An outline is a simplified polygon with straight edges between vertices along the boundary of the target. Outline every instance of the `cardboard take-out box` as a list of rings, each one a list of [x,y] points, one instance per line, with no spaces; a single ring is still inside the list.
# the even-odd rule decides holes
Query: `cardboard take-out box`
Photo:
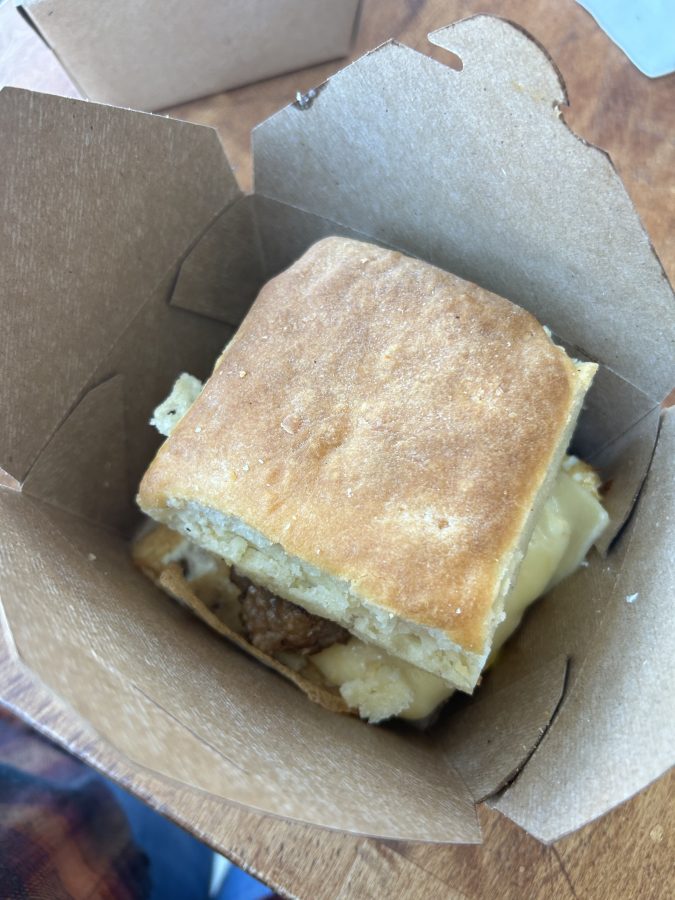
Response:
[[[104,3],[92,3],[87,0],[21,0],[17,5],[26,19],[54,52],[84,97],[97,101],[144,110],[158,110],[204,96],[341,57],[349,52],[358,23],[361,0],[202,0],[198,4],[177,0],[116,0]]]
[[[160,117],[9,88],[1,92],[3,196],[0,465],[0,590],[5,648],[0,687],[5,702],[103,769],[110,744],[138,768],[252,808],[322,826],[390,838],[459,842],[480,840],[474,804],[484,799],[544,842],[574,830],[641,789],[674,762],[673,666],[673,415],[660,417],[660,403],[673,385],[674,295],[609,157],[572,134],[560,116],[565,90],[547,54],[514,25],[481,15],[433,33],[432,42],[460,56],[461,72],[395,43],[385,44],[334,76],[310,102],[291,104],[254,131],[255,194],[241,195],[214,130]],[[528,308],[577,354],[601,363],[573,446],[607,478],[611,529],[583,568],[536,605],[472,699],[455,701],[428,734],[399,727],[376,727],[315,707],[294,687],[226,643],[152,586],[130,563],[128,537],[135,525],[134,488],[159,442],[147,419],[182,370],[204,378],[262,284],[320,237],[332,233],[360,236],[402,249],[498,292]],[[78,715],[77,739],[52,727],[36,699]]]

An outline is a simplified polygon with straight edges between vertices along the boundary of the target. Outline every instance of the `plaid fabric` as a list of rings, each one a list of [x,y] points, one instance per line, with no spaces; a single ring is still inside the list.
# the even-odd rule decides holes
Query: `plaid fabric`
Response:
[[[90,897],[99,900],[134,900],[150,897],[149,859],[134,842],[126,817],[106,784],[76,760],[38,736],[9,713],[0,709],[0,897],[4,900],[83,900]]]

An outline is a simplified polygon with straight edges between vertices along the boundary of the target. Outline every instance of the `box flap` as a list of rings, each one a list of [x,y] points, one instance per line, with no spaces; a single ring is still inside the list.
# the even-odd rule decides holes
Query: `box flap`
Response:
[[[335,235],[364,240],[370,240],[367,236],[354,229],[296,207],[261,196],[254,195],[257,224],[266,271],[266,279],[273,277],[296,261],[312,244],[324,237]]]
[[[172,272],[145,302],[135,317],[100,362],[90,382],[94,386],[87,390],[41,451],[23,483],[24,492],[89,520],[128,534],[139,520],[139,512],[133,500],[136,487],[149,459],[160,445],[161,437],[149,423],[152,410],[168,393],[178,373],[186,370],[201,379],[207,378],[215,361],[233,331],[230,326],[168,306],[176,276]]]
[[[640,492],[652,458],[659,429],[660,409],[656,407],[612,442],[597,453],[590,455],[587,460],[601,473],[605,483],[603,495],[603,504],[610,515],[610,524],[597,541],[596,546],[602,553],[606,553],[628,519]]]
[[[360,0],[313,0],[309,8],[305,0],[257,0],[256,4],[232,0],[194,4],[180,0],[117,0],[113,3],[93,4],[87,0],[22,0],[24,9],[86,96],[99,101],[153,111],[345,55],[350,48]]]
[[[122,527],[130,518],[131,494],[127,480],[126,431],[124,417],[123,376],[118,375],[102,383],[87,393],[53,435],[28,474],[23,486],[24,492],[84,518],[114,527]]]
[[[0,564],[4,610],[19,657],[30,670],[133,761],[174,779],[257,809],[320,825],[393,838],[475,842],[480,836],[469,791],[447,760],[419,735],[403,736],[388,729],[369,728],[353,717],[333,715],[310,704],[300,692],[207,630],[200,622],[150,585],[131,565],[126,542],[55,507],[41,506],[27,495],[0,490],[1,531],[8,539]],[[253,702],[256,715],[245,714]]]
[[[75,403],[99,363],[169,271],[173,273],[185,253],[215,217],[241,194],[214,130],[154,116],[5,87],[0,94],[0,165],[5,179],[0,254],[4,325],[0,334],[0,375],[3,385],[0,466],[12,477],[22,482],[41,449]]]
[[[183,260],[171,299],[171,304],[237,326],[266,280],[254,210],[254,198],[247,195],[223,212],[203,235]]]
[[[253,140],[256,191],[340,223],[426,259],[524,305],[554,331],[643,390],[652,400],[660,401],[675,383],[675,307],[671,288],[623,186],[607,155],[574,136],[562,119],[560,109],[566,98],[559,76],[543,50],[516,27],[500,19],[478,16],[434,33],[431,41],[459,55],[464,67],[458,72],[406,47],[391,43],[365,56],[331,78],[308,106],[293,104],[255,128]]]
[[[523,767],[545,734],[562,698],[565,685],[568,660],[561,656],[512,683],[503,685],[502,679],[494,680],[488,672],[477,694],[453,715],[452,722],[441,739],[440,744],[461,773],[475,800],[479,802],[501,790]]]
[[[205,232],[187,255],[181,266],[171,299],[171,304],[237,326],[265,282],[297,260],[311,244],[328,235],[340,235],[368,241],[362,233],[294,207],[256,195],[248,195],[229,207]]]
[[[578,593],[596,613],[596,625],[586,642],[585,652],[573,659],[567,693],[558,715],[523,772],[495,806],[541,840],[552,841],[594,819],[646,786],[675,763],[675,630],[672,626],[673,597],[675,592],[672,552],[675,541],[675,468],[675,411],[666,412],[652,464],[644,489],[619,548],[601,568],[582,570],[583,583],[578,584]],[[557,604],[555,593],[545,602],[549,607]],[[550,785],[565,785],[564,790],[551,791]]]
[[[213,365],[232,333],[232,327],[216,320],[169,305],[178,272],[174,269],[165,277],[143,305],[135,318],[128,326],[107,355],[102,357],[93,376],[93,384],[117,374],[123,374],[124,402],[129,483],[132,497],[150,458],[154,455],[162,439],[149,422],[153,410],[168,394],[178,374],[186,370],[203,381],[210,375]]]
[[[638,389],[601,364],[586,398],[573,438],[571,451],[594,466],[601,476],[603,483],[603,503],[610,516],[610,523],[595,545],[605,553],[628,518],[647,473],[657,438],[660,407]],[[567,351],[578,358],[587,358],[576,348],[566,345]]]

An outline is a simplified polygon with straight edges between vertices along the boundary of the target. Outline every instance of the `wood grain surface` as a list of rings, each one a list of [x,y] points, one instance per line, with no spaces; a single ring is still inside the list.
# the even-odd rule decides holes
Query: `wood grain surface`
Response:
[[[135,769],[109,749],[98,748],[77,730],[77,722],[14,672],[7,655],[0,670],[4,701],[28,711],[38,727],[77,749],[86,759],[110,766],[118,778],[149,802],[287,896],[318,898],[663,898],[675,896],[675,776],[672,772],[608,815],[550,846],[542,845],[498,813],[483,805],[479,812],[485,840],[481,846],[444,846],[379,842],[321,830],[254,814],[193,790],[181,788]],[[570,104],[564,118],[580,136],[608,150],[642,218],[671,281],[675,279],[675,75],[652,81],[639,73],[575,2],[552,0],[482,0],[365,0],[354,57],[392,37],[447,62],[448,55],[426,43],[427,32],[477,12],[492,12],[523,25],[548,49],[566,81]],[[243,188],[251,188],[250,131],[254,125],[345,64],[339,61],[180,106],[169,114],[217,127]],[[77,96],[75,87],[8,2],[0,8],[0,82]]]

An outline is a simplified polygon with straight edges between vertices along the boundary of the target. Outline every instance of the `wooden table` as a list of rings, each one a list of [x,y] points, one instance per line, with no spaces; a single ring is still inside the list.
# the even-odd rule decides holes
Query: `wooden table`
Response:
[[[478,810],[485,837],[482,846],[443,846],[382,842],[352,837],[260,816],[188,789],[170,786],[136,770],[110,752],[106,758],[119,778],[131,778],[139,795],[191,830],[283,894],[308,898],[534,898],[663,898],[675,896],[675,776],[672,772],[603,818],[551,846],[542,845],[487,806]],[[653,81],[641,75],[573,0],[531,0],[526,4],[511,0],[388,0],[365,0],[354,57],[392,37],[433,56],[437,52],[426,43],[427,32],[476,12],[493,12],[523,25],[548,48],[567,82],[570,100],[566,120],[578,134],[609,151],[648,230],[670,280],[675,280],[675,75]],[[243,188],[251,188],[250,131],[254,125],[345,64],[336,62],[187,104],[170,111],[173,116],[216,126]],[[53,58],[7,2],[0,10],[0,82],[65,94],[78,94]],[[58,735],[73,728],[45,702],[40,708],[40,726]]]

